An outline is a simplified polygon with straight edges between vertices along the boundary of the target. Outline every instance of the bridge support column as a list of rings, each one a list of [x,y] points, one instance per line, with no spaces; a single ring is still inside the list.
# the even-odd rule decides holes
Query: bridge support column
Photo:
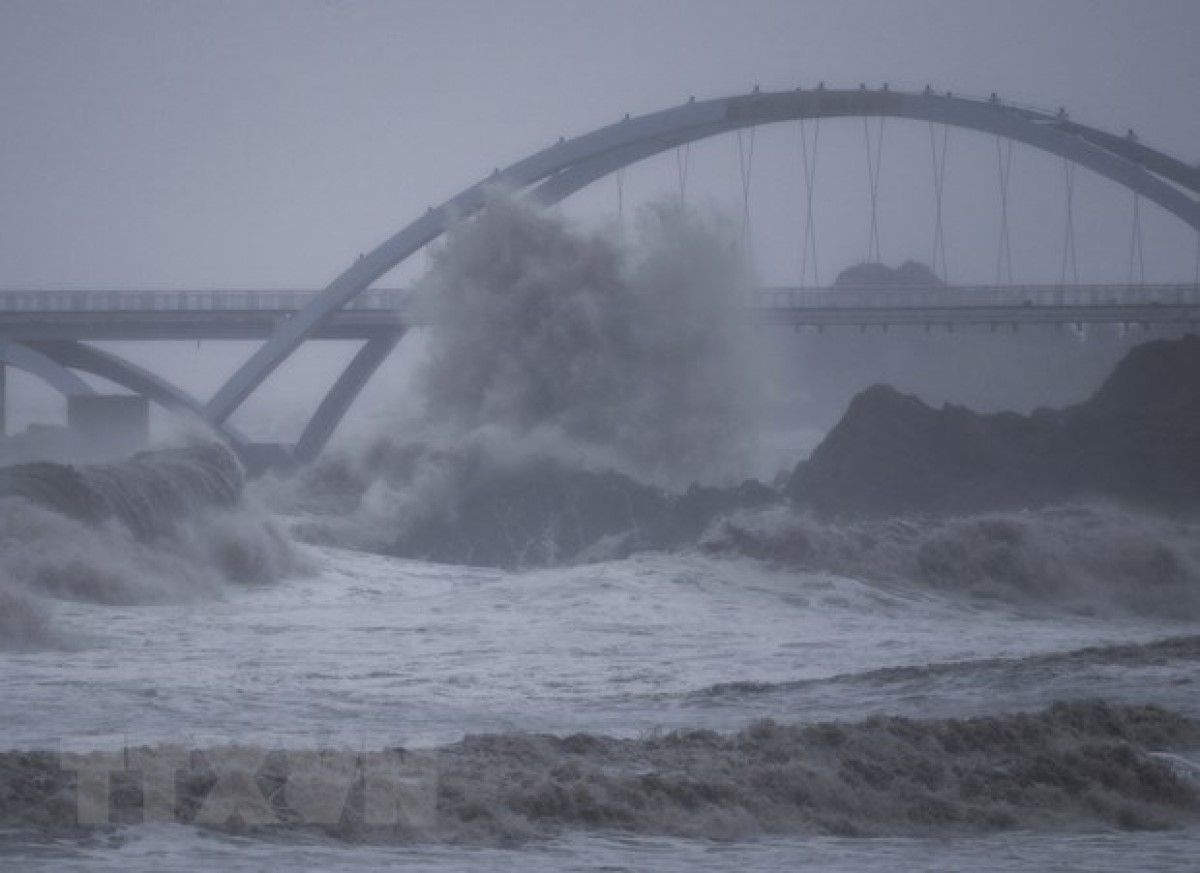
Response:
[[[367,341],[351,361],[321,403],[303,432],[294,450],[295,461],[303,464],[313,461],[321,452],[349,407],[371,377],[401,339],[403,331],[392,334],[376,336]]]
[[[7,366],[4,362],[0,361],[0,440],[7,435]]]

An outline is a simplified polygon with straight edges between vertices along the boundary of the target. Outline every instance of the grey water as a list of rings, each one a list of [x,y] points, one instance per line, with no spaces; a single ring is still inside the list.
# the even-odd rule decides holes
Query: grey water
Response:
[[[116,465],[87,480],[131,511],[82,516],[28,483],[0,500],[0,868],[28,870],[495,869],[1194,870],[1200,844],[1195,788],[1200,770],[1200,625],[1193,609],[1171,609],[1170,597],[1200,585],[1200,540],[1193,527],[1107,506],[857,530],[781,515],[738,521],[766,539],[802,534],[820,546],[807,566],[749,558],[721,545],[719,531],[691,547],[555,566],[500,570],[388,555],[397,535],[430,514],[452,514],[470,472],[427,461],[468,447],[480,464],[510,471],[532,455],[676,488],[700,468],[721,482],[756,472],[754,359],[714,291],[742,275],[719,226],[658,212],[632,255],[616,241],[503,200],[447,242],[428,280],[456,317],[450,335],[427,338],[411,384],[392,386],[404,411],[375,422],[375,435],[407,434],[423,463],[388,469],[366,442],[302,480],[252,482],[235,508],[223,499],[178,502],[160,477],[143,491]],[[395,831],[324,829],[282,819],[247,828],[234,820],[128,821],[81,828],[47,758],[177,748],[265,763],[268,753],[395,754],[429,762],[416,787],[434,799],[421,822]],[[1175,586],[1153,598],[1128,597],[1140,568],[1108,557],[1123,549],[1171,557]],[[1005,566],[1032,568],[1014,587],[987,575],[980,530],[1026,530],[1009,539]],[[932,542],[942,558],[936,580],[912,573],[911,549]],[[211,479],[187,467],[177,479],[206,494]]]

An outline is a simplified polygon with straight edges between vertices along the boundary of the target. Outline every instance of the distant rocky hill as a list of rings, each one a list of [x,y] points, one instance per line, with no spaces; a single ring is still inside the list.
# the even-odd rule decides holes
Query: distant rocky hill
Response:
[[[1130,351],[1090,400],[1062,410],[1039,410],[1028,416],[1009,413],[983,415],[953,404],[937,409],[883,385],[859,393],[841,420],[806,461],[799,464],[785,490],[791,500],[826,516],[855,517],[924,513],[940,514],[1035,506],[1098,496],[1169,511],[1200,508],[1200,336],[1149,342]]]
[[[862,262],[845,269],[835,278],[833,286],[838,288],[883,287],[940,287],[946,284],[928,265],[908,259],[898,267],[894,268],[879,262]]]

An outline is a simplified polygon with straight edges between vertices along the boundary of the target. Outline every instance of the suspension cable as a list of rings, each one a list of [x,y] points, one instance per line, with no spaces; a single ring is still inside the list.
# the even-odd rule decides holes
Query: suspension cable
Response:
[[[807,275],[808,257],[811,250],[813,282],[813,287],[820,287],[815,234],[813,202],[820,128],[820,117],[815,120],[811,156],[811,161],[805,125],[803,121],[799,123],[806,198],[806,213],[804,238],[801,251],[801,265],[800,286],[804,287]],[[1198,265],[1200,265],[1200,236],[1198,236]]]
[[[873,153],[870,131],[870,116],[863,116],[868,169],[868,179],[871,203],[871,216],[868,243],[867,261],[881,262],[877,211],[878,193],[882,153],[883,133],[885,117],[881,116],[878,121],[876,146]]]
[[[996,273],[996,285],[1003,284],[1005,269],[1009,283],[1013,283],[1013,257],[1009,221],[1008,198],[1012,159],[1012,140],[1003,140],[997,135],[996,142],[1000,187],[1001,222]]]
[[[1135,263],[1136,265],[1136,276],[1141,284],[1145,284],[1145,267],[1143,251],[1140,202],[1141,198],[1140,193],[1135,191],[1133,205],[1133,223],[1131,239],[1129,270],[1129,279],[1128,284],[1133,285],[1135,277]]]
[[[748,131],[748,138],[744,140],[742,128],[737,131],[740,176],[742,184],[743,202],[742,231],[742,246],[743,252],[749,255],[752,242],[750,236],[750,191],[753,162],[756,128],[751,126]]]
[[[1197,235],[1196,258],[1194,276],[1194,284],[1198,287],[1200,287],[1200,231],[1198,231]]]
[[[686,203],[686,191],[687,185],[691,143],[687,143],[676,148],[675,155],[679,192],[679,200],[681,205]]]
[[[933,165],[933,182],[935,197],[935,224],[931,267],[944,281],[949,282],[948,270],[946,260],[946,249],[943,216],[943,197],[949,132],[950,126],[943,124],[940,151],[935,133],[935,123],[930,122],[929,127],[931,150]]]
[[[1060,285],[1067,285],[1068,267],[1069,263],[1072,284],[1078,285],[1077,251],[1074,218],[1075,163],[1065,158],[1063,160],[1066,191],[1066,208],[1062,266],[1060,277]]]

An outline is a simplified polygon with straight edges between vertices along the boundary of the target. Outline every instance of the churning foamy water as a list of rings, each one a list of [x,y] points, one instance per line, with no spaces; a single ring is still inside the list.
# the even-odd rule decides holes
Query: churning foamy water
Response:
[[[754,424],[751,361],[720,293],[743,275],[718,226],[660,211],[634,252],[501,197],[492,210],[450,237],[429,280],[440,318],[408,400],[425,416],[399,469],[373,469],[369,454],[304,481],[254,486],[238,506],[221,497],[224,463],[177,469],[28,469],[0,503],[0,867],[25,870],[600,870],[1129,870],[1193,870],[1200,850],[1200,624],[1196,622],[1197,536],[1192,526],[1101,507],[931,522],[828,526],[777,508],[722,521],[685,549],[520,572],[416,561],[378,553],[425,513],[453,518],[460,482],[439,459],[468,449],[472,464],[502,467],[534,454],[591,470],[613,467],[652,484],[678,484],[697,468],[718,481],[736,471]],[[296,542],[319,526],[323,545]]]
[[[1073,618],[974,602],[901,584],[868,584],[832,574],[773,571],[751,561],[663,555],[561,570],[506,574],[325,549],[311,552],[315,573],[259,588],[228,587],[215,597],[192,603],[53,604],[54,627],[79,642],[76,648],[5,655],[3,743],[7,749],[115,750],[174,742],[192,748],[431,750],[438,758],[423,774],[440,794],[428,830],[398,838],[306,829],[279,821],[248,834],[188,824],[130,824],[81,834],[15,828],[0,841],[9,862],[58,869],[182,867],[372,869],[395,861],[458,870],[517,864],[547,869],[619,866],[716,869],[726,864],[868,870],[889,856],[897,864],[950,870],[975,853],[988,853],[994,870],[1039,869],[1094,856],[1097,870],[1142,853],[1185,870],[1198,844],[1188,803],[1164,796],[1054,796],[1049,785],[1013,782],[1011,799],[973,798],[966,770],[1020,769],[1041,760],[1063,779],[1128,780],[1146,763],[1099,752],[1112,737],[1088,735],[1088,723],[1143,724],[1145,744],[1180,742],[1165,714],[1131,716],[1119,706],[1151,704],[1200,718],[1194,682],[1200,649],[1196,627],[1163,620]],[[925,820],[913,819],[906,789],[847,782],[844,769],[869,759],[883,772],[902,773],[916,760],[947,761],[946,811]],[[866,721],[880,715],[917,719],[982,718],[969,755],[945,745],[944,722],[910,722],[900,734]],[[1106,700],[1026,723],[1004,719],[1080,698]],[[765,781],[769,773],[811,793],[807,804],[782,803]],[[843,738],[789,732],[832,720],[844,721]],[[33,801],[10,789],[8,811]],[[681,778],[699,794],[680,801]],[[1161,750],[1186,763],[1189,749]],[[695,785],[724,786],[710,795]]]

